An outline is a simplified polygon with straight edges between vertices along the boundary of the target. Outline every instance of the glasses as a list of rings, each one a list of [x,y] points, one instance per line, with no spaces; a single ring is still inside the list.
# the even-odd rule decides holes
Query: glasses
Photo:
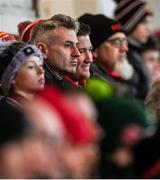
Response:
[[[110,39],[106,41],[110,43],[114,46],[114,47],[119,48],[123,45],[124,45],[128,46],[128,42],[126,38],[122,39],[117,39],[119,38],[115,39]]]

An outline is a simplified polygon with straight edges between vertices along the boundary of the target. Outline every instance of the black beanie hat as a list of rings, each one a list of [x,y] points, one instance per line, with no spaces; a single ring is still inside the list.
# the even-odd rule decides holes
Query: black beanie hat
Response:
[[[94,15],[87,13],[78,18],[78,21],[89,25],[91,30],[91,32],[90,36],[91,42],[93,46],[93,50],[94,49],[98,47],[106,40],[111,36],[116,33],[119,32],[123,32],[122,28],[120,24],[114,20],[109,18],[104,15],[100,14]]]
[[[150,6],[145,1],[141,0],[121,0],[117,5],[117,6],[114,13],[115,15],[115,19],[119,22],[120,22],[122,26],[126,33],[131,33],[135,28],[147,15],[151,15],[153,14]]]

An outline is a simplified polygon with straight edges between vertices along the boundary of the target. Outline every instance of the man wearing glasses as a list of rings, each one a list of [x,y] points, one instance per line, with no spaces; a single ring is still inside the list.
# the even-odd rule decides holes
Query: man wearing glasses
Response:
[[[96,15],[88,14],[83,14],[79,19],[80,22],[83,22],[89,25],[91,29],[91,35],[90,33],[91,42],[93,46],[93,56],[94,62],[91,67],[91,75],[94,76],[99,77],[102,79],[109,80],[110,82],[121,81],[122,79],[121,74],[114,70],[118,61],[123,61],[126,57],[126,53],[128,50],[127,41],[126,36],[122,29],[121,25],[115,21],[101,14]]]

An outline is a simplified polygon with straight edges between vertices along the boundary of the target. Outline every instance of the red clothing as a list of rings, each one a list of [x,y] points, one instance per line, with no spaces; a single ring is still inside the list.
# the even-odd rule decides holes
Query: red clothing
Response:
[[[75,86],[80,88],[81,87],[78,82],[74,81],[74,80],[67,76],[64,76],[64,79],[68,81]]]
[[[107,70],[106,74],[110,76],[114,79],[119,81],[123,80],[122,76],[116,71],[113,70],[113,71],[108,72]]]

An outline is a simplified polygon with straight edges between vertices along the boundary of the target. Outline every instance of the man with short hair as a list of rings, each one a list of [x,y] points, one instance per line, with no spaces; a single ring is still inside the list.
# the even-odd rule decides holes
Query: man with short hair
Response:
[[[92,52],[92,46],[89,35],[90,33],[90,29],[88,25],[84,23],[80,23],[78,33],[77,31],[77,36],[79,44],[80,57],[79,55],[78,59],[78,63],[76,71],[76,74],[73,74],[70,78],[77,82],[80,86],[85,86],[90,76],[90,66],[93,61]]]
[[[113,20],[101,14],[94,15],[90,14],[83,14],[79,19],[80,22],[83,22],[89,25],[91,29],[91,35],[90,35],[92,46],[93,44],[93,53],[94,63],[91,67],[91,70],[92,76],[100,77],[101,78],[113,82],[117,81],[117,79],[121,78],[117,72],[115,72],[115,68],[117,61],[123,59],[126,54],[127,49],[128,51],[126,35],[124,33],[120,24]]]
[[[78,42],[77,38],[76,33],[78,29],[79,23],[75,20],[68,16],[60,14],[58,14],[34,27],[31,34],[31,43],[35,44],[42,52],[45,61],[44,65],[45,71],[46,84],[53,84],[63,89],[74,85],[64,78],[65,75],[75,74],[76,72],[77,64],[78,60],[77,59],[80,55],[78,48],[79,43]]]

